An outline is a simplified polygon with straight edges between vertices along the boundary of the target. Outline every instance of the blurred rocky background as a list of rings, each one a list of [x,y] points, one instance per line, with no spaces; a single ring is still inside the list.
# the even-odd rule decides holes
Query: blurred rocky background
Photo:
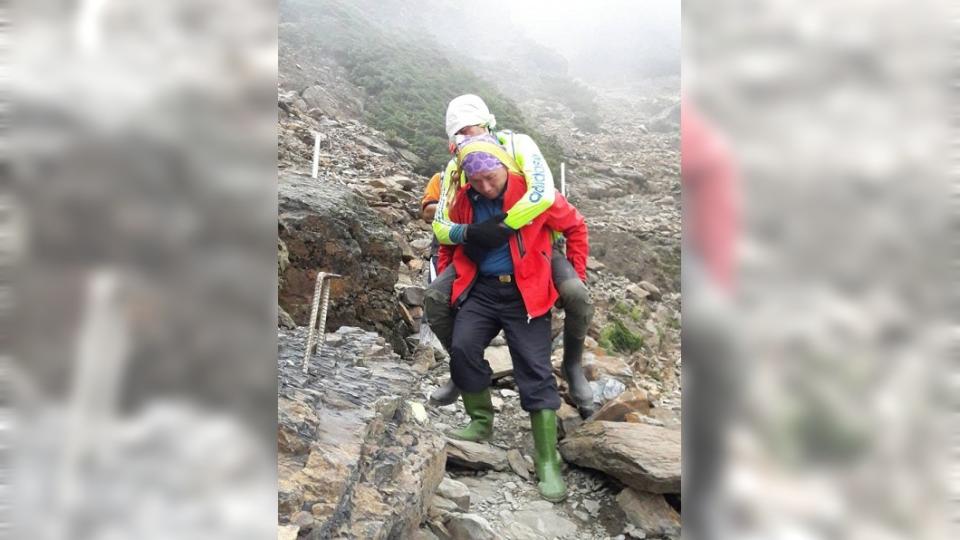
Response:
[[[947,37],[954,35],[955,8],[937,3],[807,2],[684,1],[684,91],[711,126],[716,141],[738,168],[742,229],[735,246],[738,270],[735,289],[696,292],[684,275],[684,369],[699,363],[719,376],[684,398],[684,409],[717,432],[719,452],[688,464],[714,478],[707,495],[685,509],[685,526],[695,507],[703,510],[697,538],[955,538],[955,481],[956,429],[944,431],[955,389],[955,370],[947,359],[954,327],[945,317],[950,295],[943,270],[952,254],[948,232],[954,149],[949,122],[954,106],[947,93],[955,56]],[[687,346],[698,341],[715,345],[696,354]],[[718,354],[724,341],[735,351]],[[692,399],[707,394],[701,407]],[[685,503],[692,491],[685,485]]]
[[[0,10],[5,66],[2,203],[4,352],[0,360],[3,472],[0,534],[5,538],[95,539],[116,538],[261,538],[274,534],[276,481],[274,400],[276,392],[275,152],[276,8],[272,2],[203,0],[158,2],[60,1],[6,3]]]

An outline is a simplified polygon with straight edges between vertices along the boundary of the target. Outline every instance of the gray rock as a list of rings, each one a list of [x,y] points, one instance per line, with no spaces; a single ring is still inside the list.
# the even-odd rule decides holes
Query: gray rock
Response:
[[[308,108],[315,108],[328,113],[336,110],[335,98],[329,95],[322,86],[312,86],[304,90],[301,97]]]
[[[461,509],[456,502],[439,495],[434,495],[428,510],[428,516],[431,518],[436,518],[445,519],[448,515],[459,512]]]
[[[652,300],[658,301],[662,299],[662,294],[659,288],[653,284],[647,281],[641,281],[638,286],[640,287],[649,293],[649,298]]]
[[[487,444],[463,441],[447,438],[447,461],[456,465],[478,470],[491,469],[502,471],[507,470],[509,465],[505,451]]]
[[[542,537],[549,538],[576,538],[578,530],[577,525],[560,515],[553,509],[551,504],[551,508],[545,509],[540,508],[536,509],[528,509],[519,511],[514,514],[516,521],[534,531]]]
[[[626,390],[626,386],[618,380],[605,377],[589,383],[594,395],[594,402],[602,405],[610,400],[614,399]]]
[[[507,459],[510,467],[514,472],[525,480],[530,480],[531,476],[527,466],[527,464],[519,450],[515,449],[512,449],[507,452]]]
[[[282,525],[278,527],[278,540],[297,540],[300,528],[296,526],[292,525]]]
[[[466,485],[458,481],[445,476],[437,488],[436,493],[442,497],[454,502],[460,508],[465,511],[469,510],[470,504],[470,490]]]
[[[422,161],[422,159],[414,153],[408,150],[402,149],[397,149],[398,154],[405,160],[415,167],[419,165]]]
[[[428,255],[432,241],[430,237],[424,238],[419,238],[410,242],[411,247],[415,250],[420,254],[424,256]]]
[[[602,270],[606,268],[604,264],[599,261],[591,256],[592,257],[588,257],[587,264],[587,269],[594,272]]]
[[[288,313],[282,308],[278,308],[278,326],[288,329],[293,329],[297,327],[296,323]]]
[[[393,153],[393,148],[385,142],[376,138],[362,135],[358,135],[356,138],[358,142],[370,149],[385,155],[389,155]]]
[[[535,500],[526,505],[524,509],[532,511],[551,511],[554,507],[553,503],[545,500]]]
[[[596,501],[587,499],[583,501],[583,506],[590,514],[595,515],[599,512],[600,504]]]
[[[451,535],[447,528],[441,520],[437,519],[430,519],[426,524],[429,530],[435,534],[439,539],[444,540],[451,540]]]
[[[503,533],[503,537],[508,540],[541,540],[545,538],[529,527],[521,523],[513,520],[512,515],[510,521],[504,520],[504,522],[509,523],[501,532]]]
[[[287,247],[289,263],[282,277],[278,298],[280,305],[298,325],[308,325],[317,272],[322,271],[339,274],[345,277],[333,281],[325,332],[344,325],[361,326],[368,330],[374,330],[386,337],[397,352],[406,352],[405,331],[396,322],[400,316],[394,290],[401,261],[401,250],[392,231],[364,200],[349,188],[333,182],[318,182],[308,176],[281,172],[278,184],[278,215],[279,237]]]
[[[646,424],[618,422],[587,422],[560,442],[560,450],[565,460],[578,465],[599,470],[638,490],[656,493],[680,493],[681,453],[680,432]]]
[[[278,510],[281,515],[289,516],[299,510],[303,504],[303,490],[299,485],[281,482],[278,488]],[[289,445],[279,445],[285,448],[281,448],[281,452],[290,447]],[[301,453],[305,452],[308,447],[305,443],[302,447],[304,449]],[[286,451],[292,455],[293,452]]]
[[[484,353],[484,358],[488,361],[493,372],[492,378],[497,379],[505,377],[513,373],[513,365],[508,346],[491,346],[486,349]]]
[[[295,512],[290,518],[290,523],[298,527],[302,530],[308,530],[312,528],[315,521],[313,516],[310,512],[302,511]]]
[[[662,495],[639,492],[627,487],[616,498],[617,502],[623,510],[630,524],[645,536],[679,536],[681,528],[681,517],[666,501]]]
[[[470,477],[464,477],[460,480],[471,490],[471,504],[481,504],[485,505],[491,503],[500,497],[502,489],[502,481],[492,477],[492,472],[486,476]]]
[[[427,425],[416,422],[415,415],[403,413],[420,376],[396,354],[377,345],[383,338],[358,328],[343,327],[320,355],[314,355],[307,375],[300,369],[306,338],[306,327],[294,329],[278,331],[278,499],[281,523],[307,524],[302,507],[309,506],[313,520],[312,530],[318,537],[343,536],[366,538],[375,537],[378,529],[384,527],[411,535],[419,527],[433,493],[443,477],[445,462],[444,439]],[[353,512],[343,513],[335,510],[349,497],[353,504]],[[393,490],[381,490],[383,477],[391,478]]]
[[[646,299],[651,293],[639,285],[635,284],[630,284],[626,290],[628,297],[638,301]]]
[[[424,287],[418,286],[410,286],[403,289],[401,296],[402,301],[408,305],[415,306],[423,306],[425,291]]]
[[[462,514],[453,517],[446,523],[446,527],[450,534],[452,540],[496,540],[498,537],[489,522],[484,518],[478,515],[472,514]]]
[[[439,540],[439,537],[435,534],[428,528],[420,528],[415,532],[411,538],[413,540]]]

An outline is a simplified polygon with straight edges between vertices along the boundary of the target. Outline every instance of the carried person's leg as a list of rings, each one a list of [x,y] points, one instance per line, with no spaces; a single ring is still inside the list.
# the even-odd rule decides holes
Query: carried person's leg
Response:
[[[556,411],[560,406],[561,402],[550,360],[551,345],[550,332],[550,313],[528,321],[521,301],[501,311],[501,319],[514,367],[514,377],[519,390],[522,408],[530,413],[535,449],[535,466],[538,479],[538,490],[543,498],[552,502],[562,501],[567,495],[560,467],[560,458],[557,448],[557,420]]]
[[[431,329],[437,337],[444,348],[449,354],[453,332],[455,313],[450,304],[451,291],[456,275],[455,268],[451,265],[438,275],[431,283],[425,292],[424,307],[426,318]],[[460,391],[451,379],[432,393],[430,397],[430,403],[437,405],[448,405],[455,402],[460,395]]]
[[[592,390],[583,372],[582,359],[586,335],[594,313],[594,307],[587,288],[561,250],[555,248],[551,262],[554,284],[560,296],[560,302],[565,312],[563,339],[563,361],[562,366],[565,379],[569,386],[571,396],[582,418],[588,418],[595,410]]]
[[[463,440],[474,441],[488,440],[492,435],[494,412],[489,389],[492,373],[489,363],[483,357],[484,350],[500,330],[495,301],[487,292],[486,288],[478,283],[473,289],[456,316],[450,351],[451,360],[450,367],[452,380],[462,391],[462,398],[466,412],[472,421],[463,429],[447,432],[450,437]]]

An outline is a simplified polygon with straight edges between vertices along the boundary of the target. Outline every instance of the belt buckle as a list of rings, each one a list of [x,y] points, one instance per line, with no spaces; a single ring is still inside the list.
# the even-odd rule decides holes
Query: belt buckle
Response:
[[[512,276],[510,275],[500,275],[499,277],[498,275],[498,280],[502,283],[511,283],[512,281]]]

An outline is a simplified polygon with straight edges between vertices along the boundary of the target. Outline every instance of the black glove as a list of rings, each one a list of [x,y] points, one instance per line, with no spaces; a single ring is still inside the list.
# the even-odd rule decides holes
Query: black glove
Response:
[[[488,249],[472,244],[466,243],[463,247],[465,254],[478,266],[480,266],[489,251]]]
[[[506,216],[505,214],[498,214],[478,224],[471,224],[467,226],[465,244],[488,249],[498,248],[507,242],[514,231],[510,228],[502,223]]]

